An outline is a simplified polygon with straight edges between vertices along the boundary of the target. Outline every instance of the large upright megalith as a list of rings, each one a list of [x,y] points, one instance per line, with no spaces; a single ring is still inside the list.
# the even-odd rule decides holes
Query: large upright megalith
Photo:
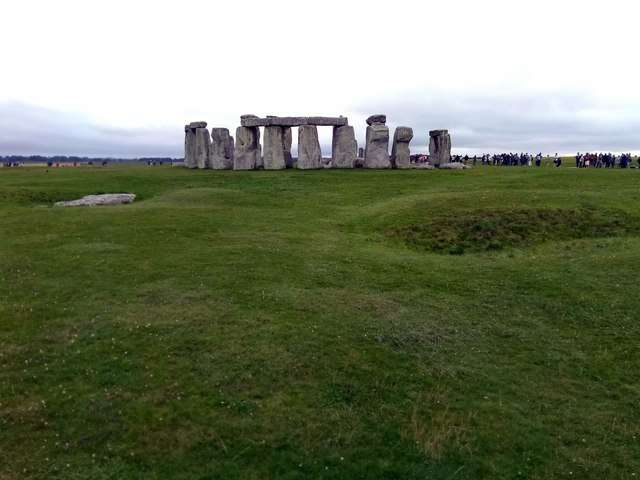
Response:
[[[195,128],[195,163],[197,168],[202,169],[208,168],[211,143],[211,138],[209,132],[206,127],[204,128]]]
[[[200,121],[188,123],[184,128],[185,132],[185,148],[184,163],[187,168],[206,168],[207,161],[205,156],[204,164],[202,164],[202,155],[208,155],[210,139],[207,129],[206,131],[207,123],[208,122]]]
[[[211,140],[212,138],[209,160],[209,168],[221,170],[229,169],[233,169],[234,141],[227,128],[212,128],[211,133]]]
[[[185,125],[184,131],[185,129],[184,165],[188,168],[196,168],[197,166],[195,158],[195,146],[196,142],[195,129],[190,128],[190,125]]]
[[[430,141],[429,142],[429,158],[432,165],[437,166],[449,163],[451,156],[451,139],[448,130],[434,130],[429,132]]]
[[[234,170],[249,170],[257,168],[261,163],[261,157],[260,134],[259,128],[255,127],[237,127],[236,138],[233,162],[233,166]]]
[[[409,144],[413,137],[413,130],[409,127],[397,127],[394,133],[391,158],[391,163],[393,168],[404,169],[410,167],[410,151]]]
[[[354,168],[356,157],[357,143],[355,139],[354,127],[346,125],[333,127],[332,148],[332,166],[335,168]]]
[[[286,168],[284,129],[280,126],[266,126],[264,132],[263,166],[267,170],[278,170]]]
[[[298,154],[297,169],[317,169],[322,168],[322,157],[317,128],[315,125],[300,125],[298,128]]]
[[[284,152],[284,156],[285,160],[286,168],[293,168],[293,160],[291,152],[292,142],[292,132],[291,127],[283,127]]]
[[[385,124],[386,120],[386,116],[381,114],[371,116],[367,119],[366,142],[364,156],[364,167],[378,169],[390,168],[391,165],[388,151],[389,139],[389,129]]]

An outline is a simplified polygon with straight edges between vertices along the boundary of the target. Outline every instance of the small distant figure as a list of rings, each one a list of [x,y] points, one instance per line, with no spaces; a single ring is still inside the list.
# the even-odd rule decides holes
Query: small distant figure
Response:
[[[540,167],[542,163],[542,154],[540,151],[536,157],[535,163],[536,167]]]

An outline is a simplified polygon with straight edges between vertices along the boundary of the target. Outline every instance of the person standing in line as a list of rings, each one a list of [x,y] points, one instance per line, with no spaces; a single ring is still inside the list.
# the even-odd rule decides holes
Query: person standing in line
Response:
[[[561,158],[558,156],[558,152],[557,154],[556,152],[554,162],[556,166],[556,167],[560,167],[562,162]]]

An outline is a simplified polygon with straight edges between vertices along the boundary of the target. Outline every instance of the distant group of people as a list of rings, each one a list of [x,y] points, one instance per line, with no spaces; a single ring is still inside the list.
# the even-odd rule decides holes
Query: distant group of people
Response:
[[[468,155],[452,155],[451,161],[475,166],[478,162],[486,166],[513,166],[540,167],[544,164],[551,164],[557,167],[562,167],[562,158],[557,152],[553,158],[547,154],[545,158],[541,152],[537,154],[523,153],[507,153],[475,155],[472,158]],[[622,168],[627,168],[633,166],[633,158],[630,153],[622,154],[618,156],[610,153],[603,153],[595,154],[587,153],[583,154],[579,153],[575,156],[577,168],[613,168],[617,167]],[[638,169],[640,167],[640,156],[637,160]]]
[[[501,153],[499,154],[484,154],[478,158],[477,154],[470,158],[467,154],[463,157],[456,155],[454,161],[464,161],[464,163],[472,162],[474,166],[480,161],[482,165],[493,166],[526,166],[530,167],[534,165],[538,167],[542,166],[543,160],[543,156],[541,152],[536,155],[527,153]],[[554,159],[554,163],[557,167],[561,165],[561,158],[557,153]],[[547,159],[551,158],[547,154]]]
[[[627,168],[633,165],[633,159],[631,153],[622,154],[619,156],[609,153],[586,153],[582,154],[578,152],[575,158],[577,168],[614,168],[617,166],[620,168]],[[638,157],[637,162],[640,169],[640,157]]]

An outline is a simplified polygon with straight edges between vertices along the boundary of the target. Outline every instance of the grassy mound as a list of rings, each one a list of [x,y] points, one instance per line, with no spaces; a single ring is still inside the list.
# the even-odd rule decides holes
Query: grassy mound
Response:
[[[500,250],[507,247],[520,247],[550,241],[610,237],[638,234],[640,230],[640,219],[620,210],[583,208],[538,208],[534,209],[485,209],[435,217],[426,222],[389,230],[390,235],[398,237],[409,245],[432,252],[456,254],[496,250]]]

